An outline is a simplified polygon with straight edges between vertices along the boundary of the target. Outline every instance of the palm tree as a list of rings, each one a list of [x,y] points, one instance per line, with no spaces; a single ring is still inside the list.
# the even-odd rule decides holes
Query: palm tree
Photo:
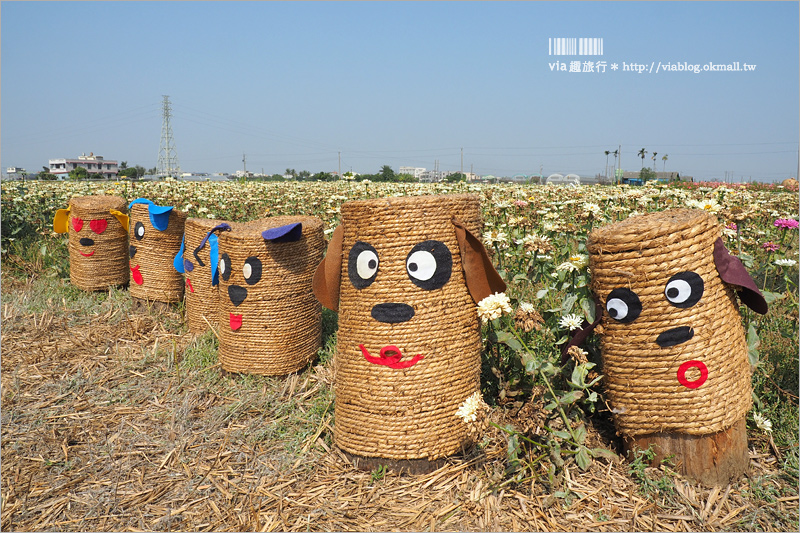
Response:
[[[656,160],[657,152],[654,151],[652,154],[652,160],[654,161],[654,165],[653,169],[655,173],[656,171]]]
[[[608,158],[611,152],[608,150],[607,150],[603,153],[605,153],[607,159],[606,160],[605,174],[606,180],[608,177]]]
[[[646,148],[642,148],[638,153],[638,155],[642,160],[642,168],[644,168],[644,162],[645,154],[648,153],[645,149]]]
[[[665,154],[662,158],[663,164],[662,171],[665,171],[665,168],[666,162],[668,158],[668,154]]]
[[[617,158],[619,154],[619,149],[618,149],[613,152],[613,153],[615,157],[615,161],[614,166],[615,170],[614,179],[616,182],[616,174],[617,162]]]

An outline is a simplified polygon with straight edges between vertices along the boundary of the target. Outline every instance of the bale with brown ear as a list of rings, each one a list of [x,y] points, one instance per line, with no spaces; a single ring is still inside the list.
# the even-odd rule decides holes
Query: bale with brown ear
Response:
[[[453,195],[389,198],[345,202],[341,209],[341,224],[334,232],[325,258],[317,269],[314,285],[316,296],[325,306],[340,313],[335,358],[335,418],[334,434],[336,445],[365,467],[389,460],[397,467],[422,470],[468,445],[468,428],[456,413],[461,404],[479,389],[480,360],[482,347],[476,303],[485,297],[506,290],[478,238],[482,227],[479,197],[474,195]]]
[[[720,228],[716,218],[700,210],[678,209],[638,216],[592,231],[588,242],[593,293],[603,308],[601,345],[606,388],[618,432],[625,437],[627,448],[655,446],[658,458],[674,453],[683,474],[707,484],[725,483],[745,472],[749,463],[744,419],[751,405],[750,371],[745,337],[736,296],[760,313],[766,313],[766,303],[739,261],[728,254],[722,245]]]

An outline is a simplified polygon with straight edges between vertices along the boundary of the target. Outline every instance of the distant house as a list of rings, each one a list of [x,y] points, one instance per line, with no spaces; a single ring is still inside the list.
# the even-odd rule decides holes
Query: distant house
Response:
[[[669,172],[655,172],[655,181],[663,182],[678,181],[693,182],[693,177],[679,174],[681,173],[673,171]],[[634,185],[641,185],[640,171],[623,171],[622,182]]]
[[[89,156],[83,154],[76,159],[50,159],[49,162],[50,173],[54,174],[60,179],[64,179],[68,177],[70,171],[80,167],[85,168],[89,175],[98,174],[107,179],[115,179],[119,171],[119,166],[117,160],[105,160],[103,156],[95,155],[91,152]]]

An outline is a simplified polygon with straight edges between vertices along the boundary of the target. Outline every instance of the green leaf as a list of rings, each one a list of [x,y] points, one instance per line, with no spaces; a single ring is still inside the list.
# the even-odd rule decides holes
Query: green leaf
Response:
[[[46,256],[47,254],[47,248],[46,244],[43,244],[40,249],[40,253],[42,256]]]
[[[589,450],[592,456],[596,458],[602,458],[614,461],[618,458],[616,454],[609,450],[602,448],[594,448]]]
[[[594,322],[596,318],[595,311],[595,307],[594,302],[587,298],[582,298],[580,301],[580,305],[584,313],[585,317],[590,324]]]
[[[589,454],[588,449],[584,446],[580,446],[579,450],[575,457],[577,463],[581,470],[586,470],[591,463],[591,458]]]
[[[583,397],[583,391],[576,390],[567,393],[563,395],[558,398],[558,403],[563,406],[564,405],[569,405],[574,403],[582,397]]]
[[[576,427],[574,431],[575,438],[578,444],[583,444],[588,434],[584,424],[582,423]]]
[[[770,304],[775,301],[783,299],[786,295],[782,293],[778,293],[762,290],[762,294],[767,304]]]
[[[520,281],[527,280],[527,276],[525,274],[521,273],[518,274],[517,274],[513,277],[513,281],[516,282]]]
[[[552,430],[553,435],[563,440],[567,440],[571,438],[571,435],[566,431],[561,430],[555,431],[557,430]]]
[[[538,300],[544,298],[545,294],[546,295],[548,291],[548,289],[546,288],[538,290],[535,297]]]
[[[746,339],[748,350],[748,357],[750,365],[756,366],[759,362],[759,351],[760,341],[753,323],[751,323],[748,328]]]
[[[532,374],[539,370],[541,364],[541,360],[536,357],[532,354],[527,352],[522,355],[522,360],[524,365],[527,372]]]
[[[496,334],[497,342],[505,344],[514,350],[519,351],[523,350],[522,344],[515,338],[513,334],[505,331],[497,331]]]

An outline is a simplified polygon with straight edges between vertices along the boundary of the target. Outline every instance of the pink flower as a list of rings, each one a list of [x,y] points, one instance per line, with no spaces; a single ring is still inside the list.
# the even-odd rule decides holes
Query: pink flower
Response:
[[[725,226],[729,229],[735,231],[737,230],[737,226],[735,223],[731,223]]]
[[[770,241],[769,241],[762,244],[762,248],[763,248],[767,251],[772,252],[776,251],[779,249],[779,245]]]
[[[526,207],[529,205],[527,201],[523,200],[517,200],[513,203],[518,207]]]
[[[791,219],[777,219],[774,223],[775,227],[786,229],[797,229],[800,224],[797,220]]]

